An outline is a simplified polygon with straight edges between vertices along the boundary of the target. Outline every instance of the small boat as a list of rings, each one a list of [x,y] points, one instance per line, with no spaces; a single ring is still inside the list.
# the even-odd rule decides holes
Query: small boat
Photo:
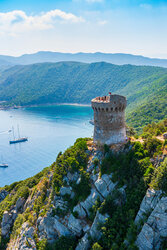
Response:
[[[14,129],[12,126],[13,136],[14,139],[9,141],[9,144],[12,144],[24,142],[28,141],[28,137],[20,137],[19,126],[18,129],[18,138],[15,138],[14,133]]]
[[[92,125],[94,125],[94,121],[92,120],[91,120],[88,122]]]
[[[19,138],[12,140],[9,141],[10,144],[18,143],[28,141],[28,138],[26,137],[21,137],[23,138]]]
[[[7,168],[9,166],[6,164],[2,164],[4,163],[0,164],[0,168]]]
[[[0,163],[0,168],[7,168],[8,166],[8,164],[4,163],[3,162],[3,157],[1,155],[2,161],[2,163]]]

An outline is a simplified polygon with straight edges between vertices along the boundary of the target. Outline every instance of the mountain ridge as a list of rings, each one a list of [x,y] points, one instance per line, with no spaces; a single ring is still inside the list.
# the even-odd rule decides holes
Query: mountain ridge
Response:
[[[101,53],[103,52],[87,53],[82,52],[74,53],[66,53],[60,52],[44,51],[40,51],[32,54],[24,54],[18,57],[14,56],[0,55],[0,60],[3,60],[9,63],[16,64],[22,64],[24,65],[37,63],[50,62],[71,61],[82,62],[89,63],[105,61],[106,62],[115,64],[120,65],[128,64],[137,65],[158,66],[163,67],[167,67],[167,59],[151,58],[140,55],[136,55],[123,53]]]

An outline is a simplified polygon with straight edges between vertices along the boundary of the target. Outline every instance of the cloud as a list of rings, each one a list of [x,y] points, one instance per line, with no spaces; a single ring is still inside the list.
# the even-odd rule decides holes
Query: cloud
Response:
[[[101,27],[102,26],[108,23],[108,21],[106,20],[102,20],[98,21],[98,23]]]
[[[16,33],[21,32],[27,30],[40,30],[51,29],[55,26],[57,22],[62,23],[78,23],[86,21],[81,17],[78,17],[75,15],[71,13],[67,13],[58,9],[56,9],[48,12],[46,12],[36,15],[27,15],[24,11],[20,10],[14,10],[10,12],[5,12],[7,13],[0,12],[0,33]]]

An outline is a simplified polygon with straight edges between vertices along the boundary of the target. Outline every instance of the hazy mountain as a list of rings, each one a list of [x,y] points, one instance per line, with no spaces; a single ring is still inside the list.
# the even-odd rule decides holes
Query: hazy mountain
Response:
[[[167,59],[163,59],[149,58],[147,57],[128,54],[117,53],[113,54],[109,53],[99,53],[101,52],[93,53],[78,53],[74,54],[70,53],[50,52],[43,51],[33,54],[26,54],[19,57],[15,57],[9,56],[0,55],[0,59],[4,60],[13,64],[24,64],[22,65],[30,64],[48,62],[72,61],[73,61],[89,63],[96,62],[100,62],[102,61],[114,64],[121,65],[125,64],[140,65],[159,66],[163,67],[167,67]]]
[[[138,124],[143,125],[149,121],[162,119],[167,113],[167,107],[166,103],[167,97],[167,69],[158,67],[142,66],[124,65],[120,66],[102,62],[89,64],[73,62],[60,62],[58,63],[47,63],[13,67],[4,71],[1,75],[0,82],[0,101],[7,101],[10,105],[14,104],[19,105],[28,105],[52,103],[86,103],[90,104],[91,99],[96,96],[105,95],[110,91],[124,95],[128,98],[127,118],[131,123],[136,125],[138,120]],[[129,114],[132,118],[129,119]]]
[[[14,64],[10,62],[0,58],[0,72],[1,72],[6,69],[13,66]]]

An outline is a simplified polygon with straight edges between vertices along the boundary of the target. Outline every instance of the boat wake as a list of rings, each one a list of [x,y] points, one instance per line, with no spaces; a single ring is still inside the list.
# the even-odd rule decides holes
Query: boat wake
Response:
[[[8,130],[6,131],[0,131],[0,136],[2,134],[6,134],[12,132],[12,130]]]

